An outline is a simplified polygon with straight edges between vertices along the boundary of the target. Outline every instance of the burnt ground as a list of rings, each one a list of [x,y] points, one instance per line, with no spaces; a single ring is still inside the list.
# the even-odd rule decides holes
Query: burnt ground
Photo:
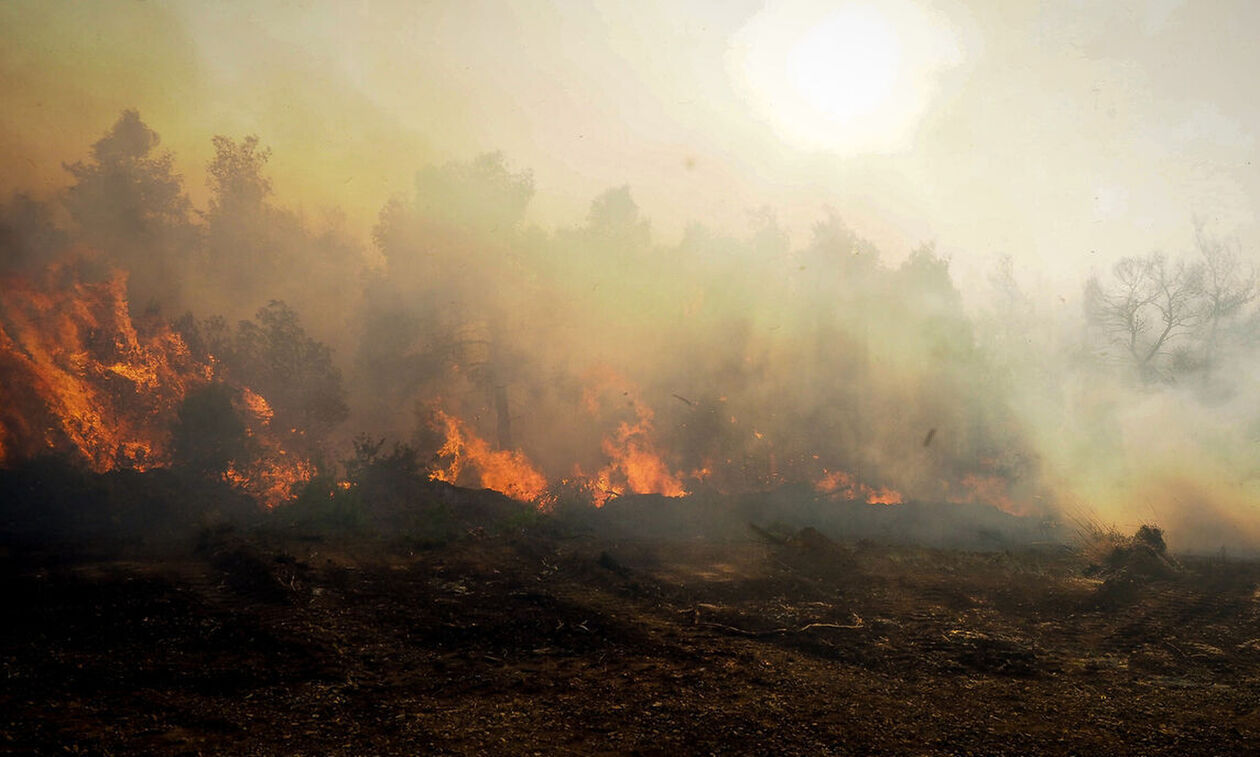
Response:
[[[1248,561],[1188,559],[1171,575],[1113,574],[1093,578],[1079,553],[1052,546],[981,552],[831,541],[810,530],[786,539],[749,530],[742,537],[630,540],[543,523],[470,531],[440,544],[363,536],[351,539],[224,527],[166,548],[9,544],[2,553],[5,620],[1,636],[0,749],[14,753],[99,754],[709,754],[1253,754],[1260,750],[1260,567]]]

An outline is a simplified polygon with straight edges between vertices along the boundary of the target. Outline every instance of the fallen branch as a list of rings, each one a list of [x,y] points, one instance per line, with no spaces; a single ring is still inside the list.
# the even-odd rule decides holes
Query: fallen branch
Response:
[[[857,622],[853,624],[816,623],[810,623],[798,628],[783,627],[762,631],[754,631],[733,626],[712,622],[702,622],[696,624],[700,627],[708,628],[751,638],[760,638],[780,635],[810,632],[820,630],[854,630],[864,628],[864,624],[861,619],[855,616]]]
[[[750,522],[748,525],[753,532],[768,543],[779,546],[786,546],[790,542],[786,538],[773,534],[766,530]]]

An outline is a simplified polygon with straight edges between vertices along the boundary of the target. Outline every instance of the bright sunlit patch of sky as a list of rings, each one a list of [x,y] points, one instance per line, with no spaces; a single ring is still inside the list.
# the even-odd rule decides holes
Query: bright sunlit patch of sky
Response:
[[[958,63],[963,55],[955,34],[944,17],[929,15],[922,7],[910,2],[847,2],[839,5],[806,0],[781,0],[767,4],[733,36],[729,56],[730,71],[757,115],[770,122],[781,139],[796,146],[846,154],[899,151],[909,147],[919,120],[935,96],[937,76]]]
[[[1083,277],[1123,255],[1186,249],[1196,214],[1247,243],[1259,243],[1260,175],[1254,165],[1260,104],[1252,79],[1260,58],[1251,30],[1260,25],[1260,5],[1243,1],[1203,4],[1161,0],[1032,4],[989,0],[774,0],[504,3],[470,0],[444,2],[94,3],[18,0],[0,5],[0,191],[65,184],[61,163],[81,158],[123,108],[137,107],[176,155],[197,200],[213,134],[256,135],[273,148],[271,167],[279,199],[309,209],[339,205],[364,236],[390,194],[407,191],[417,168],[500,149],[517,168],[533,170],[537,191],[530,219],[549,226],[579,223],[594,195],[627,183],[661,241],[674,241],[693,220],[739,234],[768,206],[801,244],[829,207],[896,260],[920,242],[935,240],[963,282],[980,281],[994,255],[1011,254],[1021,270],[1040,269],[1073,295]]]

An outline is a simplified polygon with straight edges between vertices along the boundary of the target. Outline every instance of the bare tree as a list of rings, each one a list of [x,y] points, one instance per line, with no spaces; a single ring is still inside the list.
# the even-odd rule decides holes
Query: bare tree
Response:
[[[1153,253],[1147,257],[1124,257],[1113,267],[1113,282],[1106,286],[1095,277],[1086,284],[1085,305],[1089,322],[1100,330],[1107,342],[1106,353],[1132,366],[1143,381],[1169,378],[1164,364],[1186,338],[1195,333],[1203,321],[1204,264],[1199,263],[1169,262],[1162,254]]]
[[[1203,333],[1203,364],[1206,378],[1215,367],[1223,331],[1257,296],[1256,272],[1253,266],[1244,263],[1237,240],[1223,240],[1208,234],[1201,219],[1195,221],[1195,237],[1203,272],[1201,314]]]

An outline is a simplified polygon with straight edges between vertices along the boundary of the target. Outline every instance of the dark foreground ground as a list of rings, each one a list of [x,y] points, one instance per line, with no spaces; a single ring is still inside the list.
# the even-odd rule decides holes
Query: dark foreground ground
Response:
[[[1260,754],[1260,610],[1255,563],[1200,559],[1167,577],[1086,577],[1086,558],[1060,546],[980,553],[830,542],[812,532],[703,540],[629,540],[538,524],[528,528],[477,529],[438,546],[370,538],[342,540],[237,528],[212,530],[165,549],[10,544],[1,555],[5,619],[0,640],[0,751],[57,754],[907,754]]]

